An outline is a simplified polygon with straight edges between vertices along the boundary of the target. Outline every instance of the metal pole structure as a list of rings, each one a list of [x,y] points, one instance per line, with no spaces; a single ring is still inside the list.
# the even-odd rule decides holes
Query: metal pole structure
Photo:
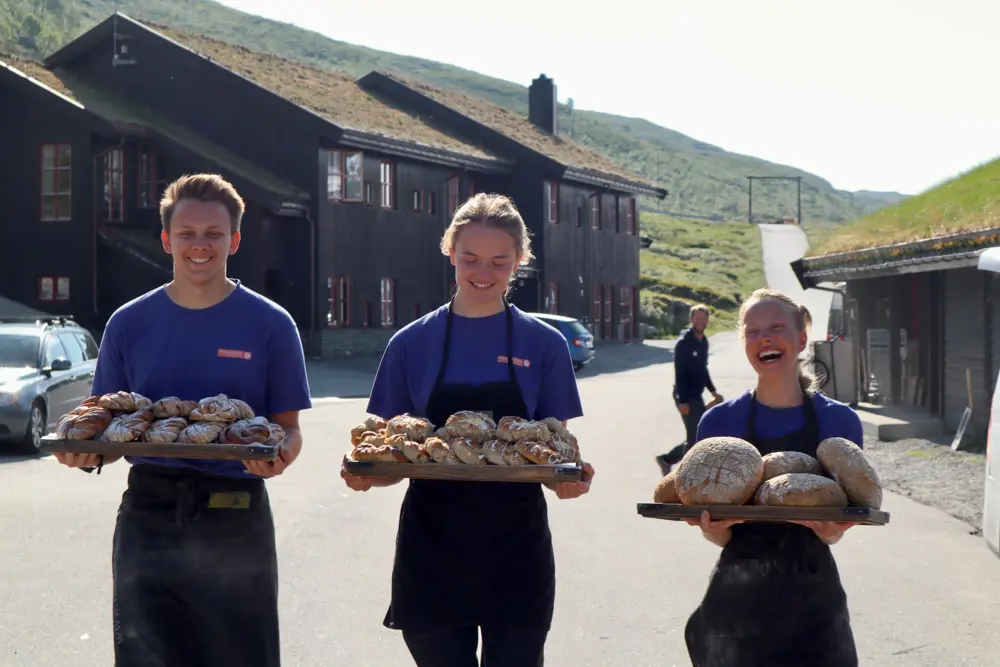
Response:
[[[753,192],[752,194],[753,186],[753,177],[748,177],[749,185],[749,191],[748,214],[748,222],[752,224],[752,200]]]

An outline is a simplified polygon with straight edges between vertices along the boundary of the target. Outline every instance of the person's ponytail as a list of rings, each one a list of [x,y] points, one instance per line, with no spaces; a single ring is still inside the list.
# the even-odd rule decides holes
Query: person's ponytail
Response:
[[[810,395],[816,392],[818,388],[818,379],[809,367],[806,361],[799,359],[798,364],[798,377],[800,386],[805,393]],[[797,304],[797,323],[802,331],[808,332],[810,330],[812,323],[811,315],[805,305]]]

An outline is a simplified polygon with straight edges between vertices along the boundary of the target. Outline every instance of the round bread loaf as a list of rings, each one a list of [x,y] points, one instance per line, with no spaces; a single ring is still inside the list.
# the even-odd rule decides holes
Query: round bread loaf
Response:
[[[680,498],[676,490],[676,475],[675,471],[671,471],[659,481],[655,488],[653,496],[653,502],[658,503],[671,503],[676,504],[681,502]]]
[[[882,499],[882,490],[877,472],[871,464],[863,450],[854,443],[844,438],[835,437],[826,439],[819,444],[817,450],[817,458],[829,474],[844,489],[850,502],[854,506],[880,510]]]
[[[846,507],[848,503],[847,495],[837,482],[827,477],[810,473],[786,473],[764,481],[757,490],[755,497],[755,505],[797,507]]]
[[[822,466],[816,458],[802,452],[792,451],[783,451],[769,453],[763,457],[763,473],[762,482],[783,474],[792,473],[809,473],[819,475],[823,473]]]
[[[716,504],[723,505],[742,505],[752,498],[762,479],[763,469],[762,456],[752,444],[739,438],[727,437],[706,438],[692,446],[676,468],[676,490],[682,503],[688,505]]]

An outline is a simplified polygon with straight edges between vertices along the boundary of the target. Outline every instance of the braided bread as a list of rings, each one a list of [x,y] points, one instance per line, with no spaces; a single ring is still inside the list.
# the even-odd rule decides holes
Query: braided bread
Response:
[[[556,464],[567,463],[566,459],[561,456],[547,445],[547,443],[522,440],[515,443],[514,447],[518,453],[533,463],[538,464],[547,464],[551,465]]]
[[[88,407],[80,406],[58,420],[56,428],[56,434],[58,438],[72,440],[93,440],[102,434],[112,421],[112,413],[105,408],[92,406]]]
[[[468,438],[455,438],[450,441],[451,447],[455,454],[461,462],[470,465],[483,465],[488,462],[482,451],[482,445]]]
[[[268,421],[263,416],[251,419],[243,419],[226,426],[219,436],[219,442],[227,444],[245,444],[264,443],[272,436]]]
[[[176,442],[182,431],[187,427],[188,423],[183,417],[168,417],[153,422],[148,429],[142,435],[142,441],[156,443],[171,443]]]
[[[508,416],[501,419],[498,424],[496,431],[496,438],[513,442],[524,441],[545,442],[551,439],[551,434],[547,426],[541,422],[530,421],[519,417],[512,417]]]
[[[180,417],[187,418],[198,405],[197,401],[192,401],[182,400],[177,397],[171,396],[163,398],[152,404],[151,410],[153,411],[155,417],[159,419],[165,419],[171,417]]]
[[[224,393],[214,396],[201,399],[196,408],[192,410],[190,417],[191,421],[233,423],[242,412]]]
[[[238,420],[247,420],[254,419],[256,416],[252,408],[245,402],[239,399],[231,398],[229,400],[235,408],[236,415]]]
[[[149,410],[141,410],[128,413],[124,413],[115,417],[108,426],[104,433],[106,439],[115,442],[130,442],[140,440],[145,432],[149,429],[154,419],[153,413]]]
[[[416,442],[424,442],[434,431],[434,427],[429,420],[407,414],[403,414],[392,418],[387,422],[385,431],[387,437],[398,434],[404,434],[409,439]]]
[[[118,392],[106,394],[99,397],[98,402],[99,406],[114,412],[129,412],[144,411],[151,410],[152,406],[152,401],[144,396],[135,392],[118,391]]]
[[[480,443],[495,438],[497,426],[489,416],[485,414],[471,411],[460,411],[450,416],[447,420],[444,428],[450,437],[459,438],[466,438]]]
[[[400,450],[387,444],[371,444],[363,443],[356,446],[351,457],[358,461],[378,461],[385,462],[404,463],[408,460]]]
[[[214,443],[226,426],[224,422],[203,421],[189,424],[179,435],[176,442],[201,444]]]
[[[351,437],[352,445],[356,445],[360,443],[363,436],[370,432],[376,433],[386,429],[386,420],[376,416],[370,416],[362,423],[354,427],[351,431]]]
[[[264,443],[268,445],[277,445],[284,441],[287,436],[285,429],[281,425],[274,423],[269,423],[270,436],[268,438]]]

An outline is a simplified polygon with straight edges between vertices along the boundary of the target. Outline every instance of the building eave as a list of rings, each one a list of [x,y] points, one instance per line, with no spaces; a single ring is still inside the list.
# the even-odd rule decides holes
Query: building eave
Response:
[[[435,148],[415,142],[402,140],[359,130],[345,127],[338,142],[345,146],[367,150],[371,150],[406,158],[414,159],[452,168],[469,169],[491,173],[507,173],[514,167],[513,163],[507,160],[482,158],[444,149]]]
[[[974,266],[983,250],[1000,245],[1000,228],[992,228],[861,250],[837,253],[804,258],[792,263],[792,267],[803,287],[812,287],[821,282],[854,280],[889,275],[953,269]]]
[[[581,169],[567,166],[562,175],[564,179],[611,190],[630,192],[634,194],[654,197],[661,200],[666,198],[669,193],[666,189],[651,186],[643,182],[624,178],[607,173]]]

